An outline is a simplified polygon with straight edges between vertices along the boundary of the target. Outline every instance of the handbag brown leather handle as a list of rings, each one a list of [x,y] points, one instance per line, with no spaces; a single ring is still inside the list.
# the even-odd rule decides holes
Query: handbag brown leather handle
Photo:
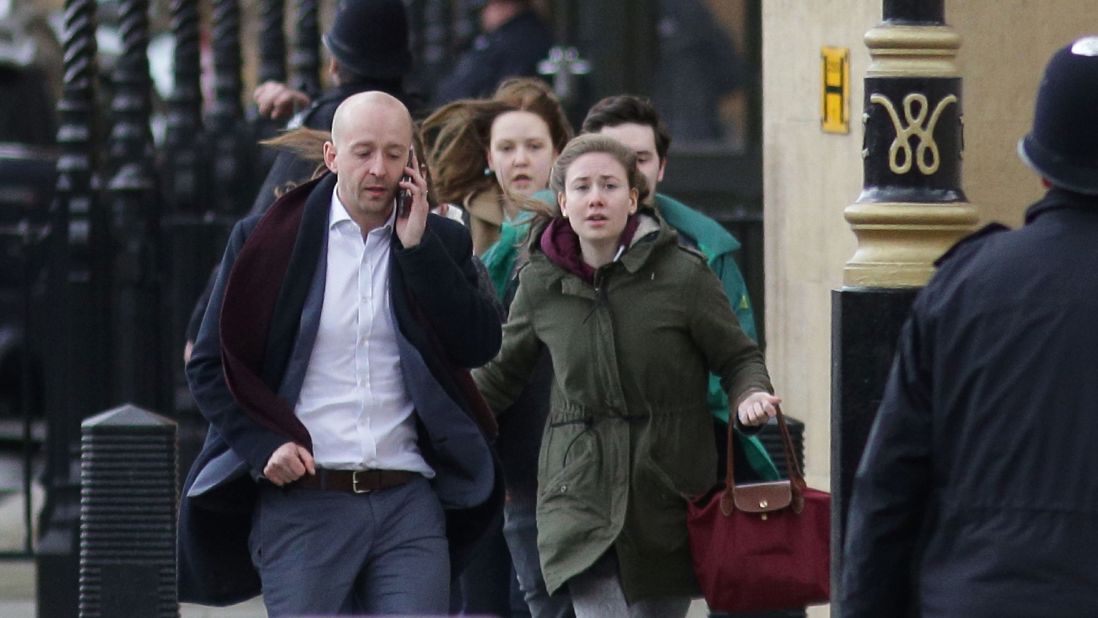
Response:
[[[787,425],[780,406],[775,406],[777,411],[776,416],[786,461],[787,480],[781,481],[747,484],[737,486],[734,480],[734,429],[735,419],[734,412],[730,411],[727,435],[727,454],[725,490],[721,500],[721,510],[726,515],[730,515],[733,509],[749,512],[765,513],[789,507],[797,514],[803,510],[803,493],[807,486],[799,463],[797,459]]]

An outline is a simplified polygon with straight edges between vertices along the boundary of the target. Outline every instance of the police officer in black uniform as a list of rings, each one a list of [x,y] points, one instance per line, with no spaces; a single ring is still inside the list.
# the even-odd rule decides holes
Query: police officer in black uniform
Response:
[[[1098,423],[1098,37],[1086,37],[1060,49],[1050,60],[1038,93],[1033,129],[1019,144],[1020,157],[1046,181],[1048,193],[1026,211],[1025,226],[1013,231],[995,224],[962,241],[938,261],[939,271],[918,297],[902,331],[890,379],[855,480],[843,562],[841,608],[843,617],[918,616],[929,617],[1092,616],[1098,607]]]
[[[344,0],[339,6],[331,28],[322,39],[330,55],[329,72],[333,86],[290,120],[288,128],[304,127],[326,131],[330,129],[335,110],[344,99],[359,92],[376,90],[388,93],[400,99],[414,115],[422,105],[417,96],[405,92],[404,79],[412,69],[412,56],[409,48],[408,23],[403,0]],[[287,183],[308,179],[316,168],[316,162],[302,160],[288,152],[279,152],[253,203],[251,213],[265,211],[275,199],[275,191]],[[290,106],[308,103],[309,97],[280,83],[268,83],[257,88],[256,97],[260,114],[278,118]]]

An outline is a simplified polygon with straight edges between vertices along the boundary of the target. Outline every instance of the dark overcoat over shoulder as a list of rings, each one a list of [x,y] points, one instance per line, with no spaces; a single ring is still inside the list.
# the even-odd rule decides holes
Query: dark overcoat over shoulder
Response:
[[[478,290],[469,234],[460,224],[430,214],[422,242],[406,250],[395,235],[392,240],[390,282],[391,308],[396,319],[402,372],[415,408],[420,450],[437,475],[431,482],[446,512],[454,570],[463,565],[465,552],[498,517],[501,510],[503,491],[497,461],[490,445],[494,429],[477,411],[484,409],[466,371],[491,359],[500,346],[500,323],[490,298]],[[178,539],[180,600],[215,605],[231,604],[260,594],[259,580],[248,552],[247,542],[255,498],[263,467],[275,449],[291,438],[245,413],[226,385],[221,350],[220,314],[232,268],[262,219],[253,215],[234,227],[186,373],[198,408],[211,424],[205,442],[186,479],[181,498]],[[319,325],[326,269],[328,212],[336,177],[329,175],[286,194],[270,211],[276,215],[284,209],[304,208],[294,245],[294,260],[285,273],[270,273],[273,285],[280,286],[263,362],[269,387],[291,406],[297,401]],[[285,302],[297,296],[303,303]]]
[[[844,618],[895,616],[990,618],[1021,616],[1060,617],[1094,615],[1098,610],[1098,571],[1093,567],[1098,549],[1098,378],[1098,198],[1054,190],[1027,211],[1025,227],[1011,231],[993,225],[960,242],[939,263],[939,271],[917,298],[899,339],[892,371],[856,477],[848,520],[839,600]]]

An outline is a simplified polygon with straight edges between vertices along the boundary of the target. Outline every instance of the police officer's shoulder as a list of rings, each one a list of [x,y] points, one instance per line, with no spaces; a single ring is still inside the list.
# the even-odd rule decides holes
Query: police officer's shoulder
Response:
[[[999,233],[1010,231],[1010,228],[1000,223],[993,222],[959,240],[939,258],[934,262],[935,266],[939,266],[951,260],[959,259],[963,256],[971,256],[991,237]]]

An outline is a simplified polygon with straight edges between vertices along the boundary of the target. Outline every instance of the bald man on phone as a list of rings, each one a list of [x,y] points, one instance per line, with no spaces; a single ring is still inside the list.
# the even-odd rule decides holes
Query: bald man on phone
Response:
[[[265,217],[250,217],[235,226],[186,372],[193,396],[210,425],[210,434],[185,483],[180,516],[180,598],[210,604],[229,604],[262,592],[269,615],[336,614],[444,614],[448,610],[450,577],[467,549],[501,509],[501,484],[489,445],[495,423],[469,378],[468,369],[492,359],[500,344],[500,324],[489,298],[478,292],[470,236],[461,225],[428,212],[426,181],[416,161],[406,166],[412,135],[412,118],[400,100],[378,91],[348,97],[334,115],[331,141],[324,144],[324,161],[329,173],[280,197]],[[412,196],[407,215],[400,215],[394,205],[400,189]]]

